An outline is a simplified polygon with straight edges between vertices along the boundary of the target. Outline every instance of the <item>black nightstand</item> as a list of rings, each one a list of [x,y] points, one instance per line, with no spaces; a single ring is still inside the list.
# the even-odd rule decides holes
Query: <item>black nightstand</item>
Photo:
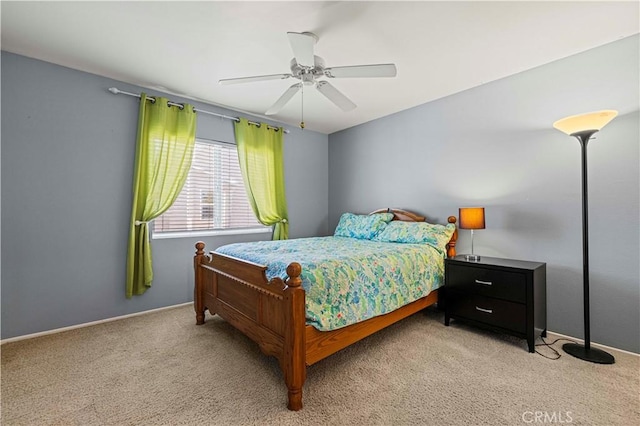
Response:
[[[445,312],[445,325],[448,326],[451,318],[462,320],[475,325],[487,327],[519,337],[527,339],[529,352],[535,352],[535,340],[538,335],[546,336],[546,263],[524,261],[487,257],[483,257],[478,261],[466,261],[463,255],[445,260],[445,285],[440,289]]]

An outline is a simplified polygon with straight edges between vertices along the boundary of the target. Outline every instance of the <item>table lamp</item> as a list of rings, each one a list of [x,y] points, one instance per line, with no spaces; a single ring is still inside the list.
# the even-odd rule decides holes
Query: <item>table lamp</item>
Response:
[[[473,242],[474,234],[474,230],[479,229],[485,229],[485,224],[484,207],[468,207],[459,209],[459,225],[460,229],[471,229],[471,255],[465,255],[465,259],[468,261],[480,261],[480,256],[474,254],[474,247]]]

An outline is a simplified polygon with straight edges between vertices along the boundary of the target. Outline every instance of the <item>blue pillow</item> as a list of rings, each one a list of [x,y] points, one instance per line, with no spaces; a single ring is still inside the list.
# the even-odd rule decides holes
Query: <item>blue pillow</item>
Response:
[[[429,244],[437,248],[444,250],[449,242],[456,228],[454,224],[441,225],[424,222],[415,222],[393,221],[386,226],[374,239],[374,241],[404,243],[412,243],[416,244],[425,243]]]
[[[380,213],[369,215],[358,215],[350,213],[343,213],[334,232],[334,236],[349,237],[359,239],[372,239],[381,232],[394,217],[393,213]]]

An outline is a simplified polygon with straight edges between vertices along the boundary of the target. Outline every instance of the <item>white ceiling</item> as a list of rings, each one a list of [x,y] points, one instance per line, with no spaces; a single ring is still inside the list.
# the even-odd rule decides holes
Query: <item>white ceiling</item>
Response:
[[[289,61],[293,57],[286,33],[310,31],[320,37],[314,52],[324,59],[328,67],[380,63],[396,63],[398,70],[397,78],[334,79],[330,82],[359,106],[353,111],[343,112],[315,90],[306,90],[304,97],[304,118],[306,128],[328,134],[554,61],[640,32],[638,1],[560,2],[555,1],[511,2],[452,1],[444,2],[314,2],[302,1],[280,2],[13,2],[1,1],[2,49],[8,51],[119,80],[154,90],[165,92],[262,116],[292,83],[290,79],[221,86],[218,79],[289,72]],[[301,96],[299,92],[273,119],[296,127],[301,117]]]

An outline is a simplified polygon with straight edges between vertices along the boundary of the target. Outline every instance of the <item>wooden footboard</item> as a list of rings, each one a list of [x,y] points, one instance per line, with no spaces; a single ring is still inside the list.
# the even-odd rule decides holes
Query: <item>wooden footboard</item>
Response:
[[[297,263],[291,263],[287,268],[288,278],[286,282],[279,278],[267,280],[264,266],[216,253],[205,255],[203,242],[197,242],[196,247],[196,255],[194,259],[195,273],[194,306],[196,313],[196,324],[203,324],[205,310],[219,315],[258,344],[262,352],[276,357],[283,372],[288,391],[288,409],[297,410],[302,409],[302,386],[306,377],[305,354],[305,294],[300,280],[301,266]]]

